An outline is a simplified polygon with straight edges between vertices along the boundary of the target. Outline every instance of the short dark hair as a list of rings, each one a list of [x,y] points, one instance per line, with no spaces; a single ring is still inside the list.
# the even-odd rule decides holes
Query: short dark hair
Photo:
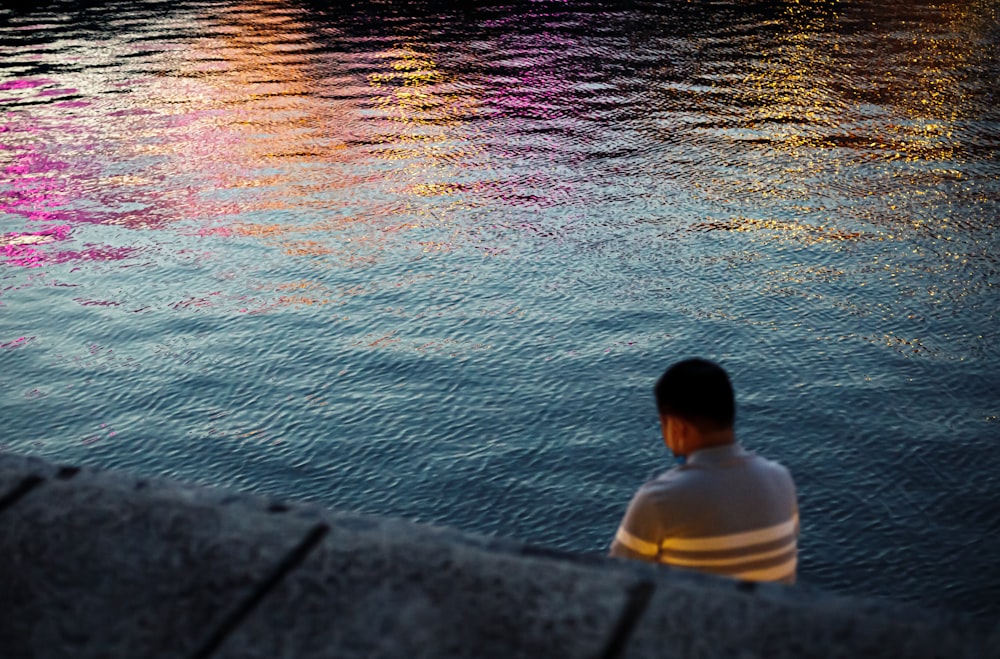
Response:
[[[695,358],[681,361],[668,368],[655,384],[654,391],[658,410],[661,415],[675,416],[709,429],[719,430],[732,427],[735,416],[735,407],[733,389],[728,376],[721,366],[708,360]]]

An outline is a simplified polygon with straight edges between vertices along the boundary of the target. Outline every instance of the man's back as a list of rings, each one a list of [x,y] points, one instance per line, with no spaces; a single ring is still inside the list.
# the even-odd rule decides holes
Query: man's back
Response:
[[[670,470],[642,486],[633,498],[612,545],[611,555],[662,562],[678,567],[751,580],[795,582],[797,560],[798,513],[795,486],[787,470],[780,465],[745,451],[737,443],[693,451],[686,465]]]

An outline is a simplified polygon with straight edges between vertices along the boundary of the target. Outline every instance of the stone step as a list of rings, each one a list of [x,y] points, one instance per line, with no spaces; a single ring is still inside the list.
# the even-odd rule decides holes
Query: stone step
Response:
[[[587,657],[999,657],[997,629],[958,614],[836,596],[806,587],[742,583],[642,563],[552,551],[516,542],[400,520],[331,511],[315,505],[280,502],[258,496],[86,468],[62,467],[34,458],[0,453],[0,655],[3,659],[236,658]]]

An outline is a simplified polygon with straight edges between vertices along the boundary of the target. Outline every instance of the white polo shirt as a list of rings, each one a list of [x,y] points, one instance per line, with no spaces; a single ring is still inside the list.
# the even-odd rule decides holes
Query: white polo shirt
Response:
[[[634,496],[611,545],[611,555],[664,563],[677,567],[728,576],[745,580],[795,582],[799,523],[796,490],[788,470],[779,464],[746,451],[737,443],[692,452],[685,465],[669,470],[643,485]]]

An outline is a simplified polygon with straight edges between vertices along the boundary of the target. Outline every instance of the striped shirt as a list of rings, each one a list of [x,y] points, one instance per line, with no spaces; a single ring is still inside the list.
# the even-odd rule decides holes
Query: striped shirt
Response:
[[[611,555],[664,563],[673,566],[753,581],[776,581],[794,583],[796,575],[799,522],[795,487],[789,472],[783,466],[746,451],[737,443],[699,450],[691,454],[686,464],[668,471],[642,486],[633,498],[611,545]]]

